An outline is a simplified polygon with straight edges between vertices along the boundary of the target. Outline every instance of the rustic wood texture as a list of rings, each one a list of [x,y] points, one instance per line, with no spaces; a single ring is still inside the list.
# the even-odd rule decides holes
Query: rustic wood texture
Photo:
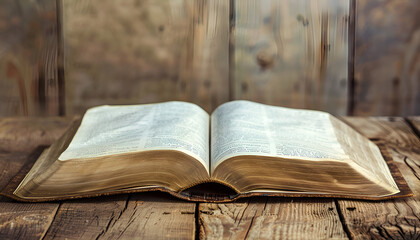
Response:
[[[261,1],[246,0],[244,1],[234,1],[234,29],[231,34],[234,42],[233,59],[234,64],[232,77],[233,99],[246,99],[276,105],[323,110],[342,115],[346,114],[348,75],[348,34],[350,5],[348,0],[296,1],[265,0]]]
[[[228,99],[228,95],[229,59],[229,2],[224,0],[208,1],[202,0],[158,1],[131,0],[122,2],[110,0],[77,0],[73,1],[62,1],[64,53],[66,88],[66,101],[68,113],[82,113],[86,108],[101,104],[133,104],[176,100],[193,101],[209,112]]]
[[[127,239],[138,238],[153,239],[166,237],[188,239],[194,238],[209,239],[231,238],[236,239],[272,239],[276,237],[280,239],[365,239],[369,238],[380,239],[419,239],[420,220],[419,203],[420,189],[419,170],[420,140],[418,133],[420,122],[420,117],[411,117],[407,121],[401,118],[344,118],[348,123],[370,138],[383,141],[415,194],[412,198],[378,202],[322,199],[276,198],[253,198],[226,204],[199,204],[177,200],[163,193],[147,193],[115,196],[50,203],[19,203],[0,197],[0,239],[88,239],[92,238],[105,239]],[[6,143],[14,148],[1,148],[0,153],[0,189],[18,171],[37,147],[35,143],[50,144],[66,130],[72,119],[56,118],[32,119],[0,118],[0,143]]]
[[[319,200],[315,199],[283,198],[267,198],[265,199],[256,199],[224,204],[218,204],[204,203],[200,204],[199,213],[200,237],[203,239],[327,239],[347,239],[347,236],[342,227],[336,207],[333,200],[325,199]]]
[[[420,5],[418,0],[391,0],[387,1],[377,0],[357,0],[356,19],[355,80],[354,115],[411,115],[420,114]]]
[[[375,139],[384,140],[394,160],[414,194],[414,197],[403,199],[396,199],[391,201],[373,202],[338,200],[340,211],[343,215],[345,225],[353,239],[365,239],[367,235],[375,239],[420,239],[420,165],[420,139],[413,131],[403,118],[346,118],[345,120],[352,126],[367,137]]]
[[[22,118],[18,119],[2,118],[0,122],[0,189],[4,188],[7,184],[25,163],[39,144],[44,145],[49,145],[54,141],[63,133],[70,122],[69,119],[60,118],[44,119]],[[0,197],[0,239],[38,239],[42,238],[49,227],[56,213],[59,203],[53,203],[31,204],[13,202],[8,199]]]
[[[63,134],[69,125],[73,118],[69,117],[64,118],[60,117],[51,117],[47,118],[37,117],[32,117],[30,118],[0,118],[0,152],[24,152],[29,153],[39,146],[46,146],[50,145]]]
[[[180,239],[192,239],[195,235],[195,212],[196,204],[175,199],[165,194],[150,193],[133,197],[124,195],[92,199],[47,203],[18,203],[0,196],[0,239],[92,239],[131,239],[135,238],[158,239],[174,236]],[[37,159],[28,159],[39,145],[50,145],[62,135],[74,118],[55,118],[0,118],[0,189],[4,188],[12,178],[27,161]]]
[[[416,135],[420,137],[420,116],[414,117],[414,116],[412,117],[408,117],[409,124],[412,124],[413,126],[413,130],[416,134]]]
[[[341,238],[362,239],[371,238],[416,239],[420,237],[419,229],[420,225],[420,161],[420,140],[403,118],[345,118],[349,123],[363,134],[370,138],[384,140],[399,168],[415,195],[414,197],[389,201],[376,202],[349,200],[337,200],[336,205],[333,200],[321,200],[317,201],[296,199],[292,202],[282,199],[265,201],[243,201],[237,203],[219,204],[200,204],[200,233],[203,238],[225,238],[242,239],[246,238],[279,239],[319,239],[327,237],[334,238]],[[273,214],[272,209],[278,209]]]
[[[81,0],[67,1],[57,0],[27,1],[0,0],[0,116],[38,116],[83,113],[87,107],[100,104],[126,104],[181,100],[194,102],[209,111],[230,99],[247,99],[270,104],[323,110],[340,115],[412,115],[420,113],[420,18],[420,9],[417,0],[355,0],[283,1],[277,0],[247,1],[163,0],[154,1],[140,0],[117,1]],[[351,27],[351,13],[354,2],[356,19],[355,33]],[[355,48],[354,62],[350,48],[353,44]],[[354,79],[348,79],[354,68]]]
[[[6,202],[0,197],[0,233],[1,239],[41,239],[44,235],[53,220],[59,204],[57,203],[28,204],[17,204],[13,202]]]
[[[33,116],[60,115],[59,85],[57,61],[57,15],[56,2],[53,0],[35,1],[9,0],[0,0],[0,116]]]
[[[155,193],[146,193],[132,196],[127,195],[107,197],[73,201],[67,201],[62,203],[53,222],[44,239],[151,239],[161,239],[165,238],[178,239],[193,239],[195,235],[195,203],[187,202],[171,198],[167,195]]]

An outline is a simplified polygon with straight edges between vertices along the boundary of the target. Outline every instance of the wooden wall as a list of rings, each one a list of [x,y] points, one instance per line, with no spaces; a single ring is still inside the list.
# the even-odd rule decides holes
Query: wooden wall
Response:
[[[45,0],[29,1],[0,0],[0,116],[81,114],[89,107],[101,104],[134,104],[174,100],[191,101],[210,111],[222,103],[233,99],[246,99],[275,105],[323,110],[340,115],[350,114],[363,115],[420,115],[420,34],[419,7],[416,0],[258,0],[123,0]]]
[[[301,108],[318,109],[342,115],[347,113],[348,89],[348,54],[349,48],[348,41],[350,4],[350,0],[321,0],[317,1],[303,0],[243,0],[235,2],[233,40],[233,57],[234,65],[231,69],[233,75],[231,79],[234,99],[242,99],[255,100],[270,104]]]
[[[60,98],[63,94],[63,86],[58,79],[58,54],[57,56],[58,31],[56,2],[49,0],[36,1],[16,0],[0,0],[0,116],[29,115],[56,115],[60,114]]]
[[[355,66],[355,74],[354,115],[420,115],[420,0],[357,0]]]
[[[73,0],[63,2],[63,29],[66,90],[66,108],[69,113],[80,113],[88,107],[100,104],[124,104],[143,103],[174,100],[193,101],[209,111],[228,100],[229,62],[229,1],[223,0],[148,0],[127,0],[123,1],[107,0]]]

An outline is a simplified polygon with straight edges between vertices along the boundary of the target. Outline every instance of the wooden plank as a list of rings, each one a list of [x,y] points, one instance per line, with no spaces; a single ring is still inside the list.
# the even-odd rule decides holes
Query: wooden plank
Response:
[[[417,136],[419,136],[418,134],[420,131],[420,116],[414,116],[412,117],[408,117],[408,121],[412,124],[414,128],[414,129],[412,130],[417,131]]]
[[[27,203],[21,204],[14,202],[7,202],[0,197],[0,235],[2,239],[41,239],[44,235],[54,218],[55,213],[59,205],[58,203],[43,203],[31,204]]]
[[[101,104],[134,104],[176,100],[190,101],[198,104],[209,112],[220,104],[228,100],[229,56],[229,2],[224,0],[207,1],[203,0],[162,0],[158,1],[134,0],[121,2],[110,0],[87,0],[61,1],[63,8],[63,30],[67,109],[69,113],[83,113],[86,108]]]
[[[229,1],[223,0],[214,0],[210,1],[204,0],[186,0],[181,1],[171,1],[172,11],[176,12],[176,19],[180,19],[187,22],[188,29],[185,38],[182,43],[181,55],[179,69],[179,78],[178,89],[181,100],[193,102],[201,106],[210,113],[221,104],[229,100],[229,34],[230,30],[229,15]]]
[[[35,148],[40,144],[49,144],[61,135],[70,121],[64,118],[39,119],[25,118],[4,118],[0,120],[0,190],[6,185],[20,169],[30,157],[36,157],[30,155]],[[38,239],[42,238],[49,227],[54,217],[59,205],[58,203],[43,203],[39,204],[23,203],[18,203],[5,198],[0,197],[0,239]]]
[[[348,123],[367,137],[386,141],[387,146],[389,151],[408,184],[414,193],[414,197],[389,201],[373,202],[360,201],[338,200],[339,207],[344,219],[344,223],[353,239],[363,239],[370,238],[377,239],[381,238],[390,239],[416,239],[420,238],[420,207],[420,140],[402,118],[344,118]]]
[[[0,197],[0,235],[1,239],[41,239],[44,235],[53,220],[59,205],[58,203],[43,203],[39,204],[25,203],[18,203],[2,197]],[[0,188],[3,188],[19,170],[23,165],[28,157],[29,153],[10,153],[6,154],[0,154]]]
[[[47,239],[56,238],[72,238],[91,239],[109,238],[113,239],[117,236],[124,238],[134,238],[143,237],[147,239],[151,239],[175,236],[183,239],[187,238],[192,239],[195,235],[195,208],[197,204],[174,199],[163,194],[141,194],[130,196],[124,195],[109,197],[68,201],[61,204],[57,203],[17,203],[4,198],[0,198],[0,235],[2,239],[38,239],[43,237]],[[6,118],[0,120],[0,142],[9,144],[0,153],[0,187],[4,187],[7,183],[19,170],[27,159],[29,152],[37,143],[44,144],[49,144],[63,133],[71,119],[58,118],[38,119],[26,119]]]
[[[44,239],[62,239],[66,238],[73,239],[161,239],[165,238],[178,239],[193,239],[195,235],[195,203],[182,201],[161,193],[144,193],[138,194],[109,197],[74,201],[69,201],[62,204],[52,225]]]
[[[71,121],[71,118],[63,118],[54,117],[50,118],[0,118],[0,189],[3,189],[15,174],[17,174],[20,169],[37,147],[41,145],[49,145],[62,135]]]
[[[60,117],[38,118],[33,117],[31,118],[0,118],[0,152],[26,152],[28,153],[33,151],[37,146],[47,146],[51,144],[63,134],[69,125],[73,118],[69,117],[65,118]]]
[[[357,0],[356,21],[355,77],[355,115],[416,115],[420,114],[420,81],[420,9],[418,0],[391,0],[387,1],[377,0]]]
[[[59,111],[59,84],[57,74],[57,25],[56,4],[55,0],[37,1],[5,0],[0,2],[0,112],[0,116],[35,116],[58,115]]]
[[[9,182],[19,171],[27,159],[29,154],[30,153],[22,152],[6,153],[0,152],[0,190],[2,190]]]
[[[128,198],[128,194],[123,196],[117,196],[69,201],[62,203],[44,239],[98,239],[109,227],[111,221],[118,219],[125,210]]]
[[[232,32],[234,44],[234,57],[233,76],[233,99],[247,99],[264,103],[283,106],[324,110],[336,114],[346,114],[347,110],[348,60],[348,50],[350,0],[329,0],[315,1],[301,0],[297,1],[293,0],[284,1],[280,0],[265,0],[259,1],[246,0],[242,1],[234,1],[235,9],[234,28]]]
[[[200,204],[199,213],[200,237],[207,239],[315,239],[347,239],[347,236],[342,227],[334,201],[327,199],[311,199],[269,198],[267,199],[258,199],[244,200],[233,203],[219,204],[206,203]]]

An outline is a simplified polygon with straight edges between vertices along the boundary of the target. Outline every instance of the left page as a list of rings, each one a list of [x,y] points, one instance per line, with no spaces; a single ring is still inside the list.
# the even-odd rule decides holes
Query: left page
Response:
[[[155,150],[178,150],[192,156],[198,160],[209,170],[209,115],[202,109],[194,104],[183,102],[168,102],[164,103],[139,105],[113,106],[101,106],[89,109],[83,118],[82,122],[73,139],[67,149],[60,155],[59,160],[64,161],[72,159],[89,158],[124,153]]]

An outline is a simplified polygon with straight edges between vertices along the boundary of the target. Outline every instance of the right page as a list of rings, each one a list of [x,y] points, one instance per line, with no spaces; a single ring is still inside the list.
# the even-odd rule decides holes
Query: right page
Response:
[[[220,164],[229,159],[241,157],[254,156],[249,164],[237,167],[243,169],[251,167],[264,169],[262,165],[267,163],[262,160],[259,166],[256,161],[260,162],[258,156],[262,159],[266,157],[273,159],[278,158],[291,163],[296,162],[296,167],[300,164],[308,170],[296,170],[300,173],[304,172],[311,173],[311,169],[319,166],[329,170],[328,165],[349,166],[361,175],[370,182],[377,184],[388,190],[383,192],[396,193],[398,189],[385,162],[382,157],[376,145],[328,113],[318,111],[294,109],[271,106],[243,100],[225,103],[215,110],[211,117],[211,172],[213,173]],[[250,171],[242,172],[243,178],[249,178]],[[282,173],[276,173],[278,178],[282,178]],[[268,175],[267,169],[261,172],[263,174]],[[307,165],[300,160],[309,160]],[[236,172],[232,175],[240,176]],[[291,166],[287,164],[282,166]]]
[[[234,156],[243,155],[276,156],[282,156],[299,158],[316,159],[322,158],[331,159],[349,159],[337,140],[333,127],[329,119],[329,114],[316,111],[291,109],[266,105],[248,101],[239,100],[223,104],[215,110],[211,117],[211,161],[212,171],[219,164],[225,160]]]

